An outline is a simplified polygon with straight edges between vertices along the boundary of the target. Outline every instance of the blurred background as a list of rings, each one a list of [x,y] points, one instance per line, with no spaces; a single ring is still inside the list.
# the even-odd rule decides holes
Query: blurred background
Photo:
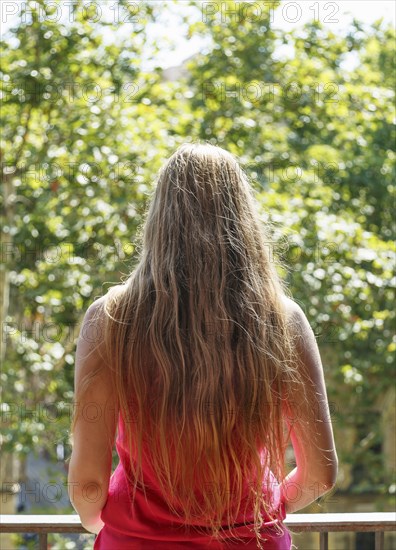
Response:
[[[316,334],[323,361],[340,465],[337,490],[303,512],[358,512],[395,510],[396,472],[394,263],[395,141],[395,20],[393,2],[236,2],[31,0],[2,2],[1,132],[2,216],[1,317],[2,513],[74,514],[67,495],[67,461],[70,455],[69,431],[73,404],[74,351],[82,317],[92,301],[129,274],[136,260],[136,236],[158,168],[181,143],[201,138],[237,154],[254,187],[264,222],[271,222],[270,248],[274,258],[283,262],[282,274]],[[372,534],[330,534],[330,550],[374,548]],[[91,548],[93,536],[52,536],[50,548]],[[3,548],[37,548],[35,536],[3,536]],[[292,538],[300,550],[317,549],[317,538],[308,534]],[[396,539],[386,533],[385,548],[396,548]],[[293,468],[293,455],[286,457]]]

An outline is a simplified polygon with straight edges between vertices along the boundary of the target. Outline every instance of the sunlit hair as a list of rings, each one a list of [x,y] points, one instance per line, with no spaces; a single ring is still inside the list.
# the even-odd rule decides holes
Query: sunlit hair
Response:
[[[134,419],[124,424],[131,457],[131,486],[144,488],[141,465],[142,454],[150,461],[169,507],[186,524],[209,526],[209,533],[220,539],[225,528],[231,529],[240,510],[254,514],[254,522],[248,520],[259,541],[264,511],[274,519],[278,517],[268,504],[270,469],[280,482],[285,476],[284,454],[287,439],[282,418],[285,400],[292,383],[297,382],[293,336],[287,321],[285,301],[289,291],[278,272],[267,229],[261,220],[253,190],[245,173],[232,155],[219,147],[203,143],[181,145],[160,170],[142,229],[139,261],[127,280],[108,291],[106,303],[105,341],[123,419]]]

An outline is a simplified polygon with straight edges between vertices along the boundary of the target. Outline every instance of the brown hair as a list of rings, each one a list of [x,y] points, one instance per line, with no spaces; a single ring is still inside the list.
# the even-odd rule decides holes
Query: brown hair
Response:
[[[131,453],[138,461],[131,463],[134,491],[139,483],[144,488],[141,465],[142,453],[147,454],[170,509],[187,523],[206,518],[212,534],[220,539],[224,524],[232,531],[233,519],[240,510],[244,482],[249,481],[249,495],[246,505],[254,514],[254,529],[259,542],[264,511],[275,519],[262,488],[269,468],[280,482],[285,476],[284,452],[287,440],[282,419],[283,403],[292,382],[297,382],[293,337],[287,322],[285,301],[288,291],[276,268],[277,257],[271,255],[269,234],[260,218],[253,190],[244,171],[229,152],[207,143],[182,144],[160,170],[143,226],[139,262],[125,282],[109,291],[106,302],[105,344],[114,374],[114,382],[123,418],[128,418],[133,407],[134,423],[125,422],[126,436]]]

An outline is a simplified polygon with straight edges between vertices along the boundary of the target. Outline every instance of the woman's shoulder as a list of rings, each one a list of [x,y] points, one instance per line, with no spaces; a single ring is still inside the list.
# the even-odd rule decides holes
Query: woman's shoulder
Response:
[[[91,343],[100,344],[103,340],[104,321],[107,307],[108,300],[113,298],[121,293],[125,287],[125,285],[121,284],[110,287],[107,292],[100,296],[95,296],[84,314],[81,328],[80,335],[85,336]]]
[[[288,317],[296,320],[301,319],[306,316],[301,306],[293,299],[286,295],[282,295],[282,303],[284,307]]]
[[[88,310],[91,314],[98,313],[103,310],[104,307],[108,300],[116,297],[121,295],[125,291],[126,285],[124,284],[118,284],[110,287],[103,295],[98,297],[94,297],[94,298],[89,307]]]
[[[300,344],[303,343],[311,342],[313,335],[313,331],[311,325],[303,308],[293,299],[285,295],[282,299],[286,315],[287,323],[297,337]]]

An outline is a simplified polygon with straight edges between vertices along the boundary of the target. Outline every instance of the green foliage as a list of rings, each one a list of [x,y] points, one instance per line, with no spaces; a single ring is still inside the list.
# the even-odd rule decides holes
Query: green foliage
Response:
[[[394,283],[393,270],[394,257],[392,203],[394,196],[395,151],[393,70],[395,30],[378,22],[365,31],[357,20],[344,36],[334,34],[316,21],[290,33],[273,30],[269,11],[258,20],[247,17],[225,21],[214,15],[191,24],[187,34],[211,39],[211,47],[188,62],[189,76],[176,82],[162,81],[160,71],[145,72],[141,58],[155,56],[159,46],[146,50],[147,27],[167,5],[139,2],[139,20],[130,33],[107,45],[103,29],[119,30],[112,22],[94,23],[83,15],[81,0],[74,4],[75,16],[69,24],[38,17],[37,6],[49,15],[51,8],[43,1],[28,3],[34,15],[12,30],[13,41],[3,40],[1,140],[4,198],[7,203],[3,226],[4,258],[10,286],[10,303],[6,319],[8,330],[6,354],[1,375],[4,424],[3,448],[22,454],[39,445],[54,451],[56,442],[67,444],[73,394],[74,347],[81,319],[91,300],[130,271],[136,249],[136,236],[155,175],[163,160],[183,141],[207,139],[239,155],[256,191],[264,219],[272,221],[273,233],[269,246],[285,263],[284,275],[296,300],[302,304],[316,333],[324,361],[330,401],[334,403],[336,440],[342,440],[344,427],[359,427],[355,450],[341,453],[341,464],[352,464],[356,472],[355,488],[386,490],[389,479],[382,471],[379,449],[381,438],[378,416],[374,414],[366,426],[365,419],[381,409],[381,398],[394,376],[392,361],[396,345],[392,340]],[[284,43],[294,50],[291,59],[277,53]],[[131,3],[119,1],[121,9],[131,9]],[[357,60],[356,67],[349,64],[352,53]],[[200,6],[194,1],[190,4],[199,14]]]
[[[48,537],[48,543],[52,550],[72,550],[76,549],[83,550],[91,550],[94,542],[94,535],[84,534],[75,535],[49,534]],[[16,548],[23,548],[26,550],[36,550],[38,543],[38,534],[35,535],[31,534],[28,540],[21,535],[13,535],[12,538]],[[47,513],[54,514],[51,510]],[[68,509],[65,513],[71,513]],[[43,513],[41,509],[39,513]]]

